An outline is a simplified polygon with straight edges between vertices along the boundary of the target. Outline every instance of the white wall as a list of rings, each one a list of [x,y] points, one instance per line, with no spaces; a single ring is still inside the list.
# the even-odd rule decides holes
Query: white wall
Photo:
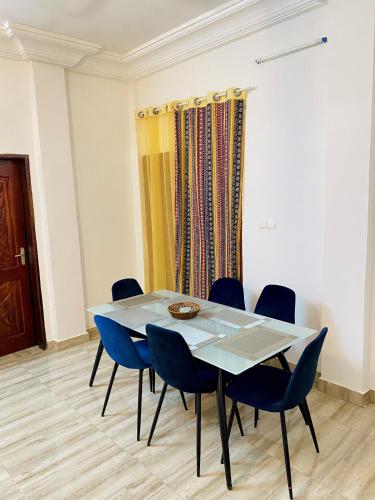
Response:
[[[48,278],[48,266],[47,237],[44,227],[43,212],[44,214],[42,182],[38,172],[38,160],[35,153],[34,142],[34,120],[33,116],[34,108],[33,101],[32,68],[31,63],[0,58],[0,153],[29,155],[32,186],[36,229],[39,261],[47,340],[55,338],[53,314],[53,305]]]
[[[83,273],[85,288],[85,301],[88,306],[96,305],[111,300],[111,286],[114,281],[127,276],[135,276],[135,266],[136,254],[134,238],[134,210],[131,167],[128,157],[129,153],[128,140],[127,85],[122,82],[68,72],[69,100],[74,167],[79,218]]]
[[[134,209],[132,184],[134,176],[130,174],[130,154],[127,145],[129,134],[129,116],[127,112],[127,92],[126,83],[71,73],[65,73],[64,69],[53,65],[0,59],[0,153],[26,154],[30,156],[30,164],[42,290],[47,339],[61,340],[82,334],[86,330],[84,308],[110,299],[110,289],[113,281],[125,276],[136,276],[136,253],[134,241]]]
[[[372,91],[374,5],[372,1],[330,0],[328,5],[206,54],[138,81],[136,87],[136,107],[152,106],[178,98],[184,98],[234,86],[256,85],[257,89],[249,94],[247,114],[243,235],[244,283],[248,292],[248,307],[252,308],[258,295],[265,284],[273,282],[288,285],[297,292],[297,322],[318,328],[326,323],[330,330],[322,358],[322,377],[361,392],[368,389],[365,355],[368,350],[369,338],[365,323],[365,290],[367,254],[367,207],[369,184],[370,138]],[[255,58],[326,35],[330,38],[328,45],[314,48],[258,66],[254,62]],[[277,219],[277,231],[259,230],[260,221],[266,218]]]
[[[355,2],[351,0],[330,2],[329,31],[333,35],[327,62],[327,137],[325,179],[325,223],[322,304],[322,322],[329,324],[334,335],[329,335],[322,359],[322,370],[326,379],[364,393],[369,388],[368,373],[368,359],[370,343],[370,333],[367,318],[369,313],[366,283],[368,270],[368,259],[373,259],[373,255],[368,255],[369,197],[370,177],[374,37],[374,1]],[[349,31],[356,36],[348,36]]]
[[[253,61],[256,57],[315,38],[322,33],[323,14],[321,9],[234,43],[139,81],[137,85],[136,102],[138,108],[194,95],[203,95],[212,90],[221,90],[229,87],[256,86],[256,90],[250,92],[247,102],[243,237],[244,284],[248,292],[247,307],[251,310],[259,293],[267,283],[280,283],[295,289],[297,293],[297,322],[318,327],[320,323],[319,313],[322,282],[323,222],[323,190],[326,92],[321,84],[327,55],[325,46],[259,66]],[[277,229],[273,231],[260,230],[259,224],[265,217],[277,220]]]
[[[54,337],[60,340],[81,334],[85,332],[83,291],[77,216],[70,138],[70,132],[67,105],[65,74],[64,68],[54,65],[32,62],[34,136],[37,165],[35,175],[40,181],[43,199],[41,200],[44,218],[43,230],[47,240],[48,274],[49,291],[51,302],[49,310],[53,316]]]

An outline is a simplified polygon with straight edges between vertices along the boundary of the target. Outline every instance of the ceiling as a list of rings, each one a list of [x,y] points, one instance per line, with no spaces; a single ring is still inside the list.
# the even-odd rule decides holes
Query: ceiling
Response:
[[[0,0],[0,22],[8,21],[12,23],[18,23],[70,36],[101,45],[106,50],[124,53],[212,9],[224,4],[228,0]]]

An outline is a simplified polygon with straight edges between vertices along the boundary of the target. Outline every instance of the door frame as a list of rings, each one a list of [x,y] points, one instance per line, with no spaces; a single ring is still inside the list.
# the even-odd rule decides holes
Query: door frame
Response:
[[[34,331],[35,339],[38,346],[42,349],[46,349],[47,345],[44,318],[38,258],[34,211],[29,161],[29,155],[9,154],[0,154],[0,160],[7,160],[14,161],[19,166],[22,186],[26,229],[26,233],[28,248],[28,256],[30,276],[32,310],[33,308]]]

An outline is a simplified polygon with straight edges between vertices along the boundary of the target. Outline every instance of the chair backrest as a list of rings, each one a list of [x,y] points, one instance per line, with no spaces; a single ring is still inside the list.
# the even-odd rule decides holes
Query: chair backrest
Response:
[[[181,391],[192,393],[200,392],[201,384],[199,374],[190,350],[185,340],[178,332],[166,329],[149,323],[146,327],[147,337],[152,365],[155,370],[162,379],[170,385]]]
[[[131,369],[144,369],[146,366],[139,354],[132,341],[126,328],[113,320],[102,316],[96,315],[94,318],[95,323],[99,331],[100,336],[105,349],[109,356],[118,364]]]
[[[272,284],[265,286],[257,302],[254,313],[266,316],[275,319],[295,324],[295,310],[296,296],[294,291],[286,287],[279,285]]]
[[[116,281],[112,286],[112,300],[115,301],[143,294],[143,291],[136,279],[130,278],[127,278]]]
[[[234,278],[230,278],[224,277],[225,278],[220,278],[214,282],[211,288],[208,299],[210,301],[236,308],[240,309],[245,310],[244,294],[243,287],[242,283],[238,280]]]
[[[286,391],[282,405],[286,410],[292,408],[303,401],[312,388],[315,378],[319,356],[328,330],[325,326],[315,339],[306,346],[293,372]]]

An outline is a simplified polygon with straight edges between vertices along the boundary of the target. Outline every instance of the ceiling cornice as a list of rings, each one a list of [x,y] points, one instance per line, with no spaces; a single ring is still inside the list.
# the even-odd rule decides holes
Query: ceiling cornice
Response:
[[[167,44],[168,34],[163,35],[163,44],[158,47],[156,42],[153,51],[148,51],[152,41],[148,45],[147,49],[138,52],[138,57],[134,57],[134,51],[124,57],[128,68],[128,77],[132,79],[138,79],[224,45],[264,29],[327,3],[327,0],[263,0],[243,2],[241,8],[224,17],[218,19],[210,24],[208,17],[205,24],[196,31],[189,32],[178,38],[176,31],[170,32],[170,42]],[[184,27],[183,32],[187,31]]]
[[[2,26],[0,34],[0,54],[5,44],[5,49],[8,53],[8,57],[13,56],[18,59],[26,59],[60,65],[70,68],[80,63],[84,57],[98,53],[101,49],[100,45],[94,44],[71,37],[18,24],[12,24],[8,22]]]
[[[101,46],[74,38],[18,24],[6,23],[0,27],[0,56],[16,59],[25,59],[61,65],[72,70],[93,75],[122,80],[131,80],[141,78],[153,73],[249,35],[312,9],[326,4],[328,0],[232,0],[204,14],[124,54],[104,51]]]
[[[180,39],[193,34],[216,22],[220,21],[233,15],[256,4],[265,0],[232,0],[219,7],[211,10],[169,31],[162,34],[126,53],[125,58],[126,62],[130,62],[171,44]]]

